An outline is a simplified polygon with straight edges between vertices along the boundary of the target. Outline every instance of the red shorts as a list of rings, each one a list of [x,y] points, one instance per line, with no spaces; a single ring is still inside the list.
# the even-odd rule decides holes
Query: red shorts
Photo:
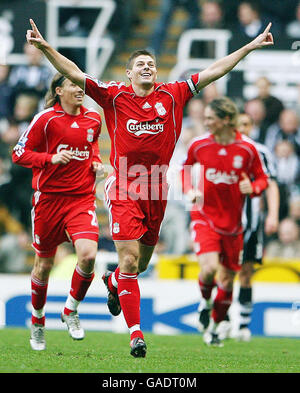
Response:
[[[98,222],[95,210],[96,208],[95,199],[94,195],[78,196],[73,196],[45,194],[36,191],[33,197],[32,222],[33,240],[32,246],[40,257],[50,257],[54,256],[58,245],[66,241],[72,241],[73,243],[78,239],[89,239],[98,242],[99,232]]]
[[[218,252],[220,255],[220,263],[227,268],[234,271],[239,271],[241,268],[243,252],[243,234],[233,235],[223,235],[218,233],[209,226],[201,223],[197,221],[193,221],[191,224],[192,237],[194,245],[194,250],[197,256],[198,255],[210,252]]]
[[[146,245],[155,246],[158,240],[161,226],[167,202],[167,197],[168,185],[165,183],[159,184],[155,184],[151,186],[152,191],[149,191],[150,187],[146,184],[141,185],[137,193],[130,188],[120,186],[115,176],[111,175],[106,181],[105,186],[105,196],[106,202],[109,212],[109,218],[111,234],[114,241],[139,240]]]

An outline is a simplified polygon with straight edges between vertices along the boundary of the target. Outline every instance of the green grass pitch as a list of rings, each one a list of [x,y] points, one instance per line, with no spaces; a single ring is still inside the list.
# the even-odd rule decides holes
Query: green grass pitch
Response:
[[[104,332],[87,332],[84,341],[73,341],[66,331],[46,331],[47,350],[40,352],[32,351],[29,342],[29,330],[23,329],[10,329],[6,328],[0,330],[0,373],[300,373],[300,340],[288,338],[268,338],[254,337],[250,343],[239,343],[234,340],[225,340],[223,348],[208,347],[203,343],[201,335],[187,335],[165,336],[145,333],[145,338],[148,348],[147,357],[136,359],[129,355],[129,335]]]

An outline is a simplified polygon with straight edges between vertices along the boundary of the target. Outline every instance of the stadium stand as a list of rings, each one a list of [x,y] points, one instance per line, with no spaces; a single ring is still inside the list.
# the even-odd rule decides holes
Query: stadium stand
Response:
[[[15,2],[3,0],[0,6],[0,38],[3,45],[0,54],[1,65],[0,86],[1,98],[4,93],[6,108],[3,100],[0,105],[0,188],[1,202],[13,218],[30,234],[30,223],[23,217],[28,215],[30,199],[30,191],[23,184],[30,181],[30,172],[17,174],[10,161],[10,153],[16,137],[20,134],[34,113],[35,109],[21,121],[16,118],[16,97],[14,69],[26,66],[26,58],[23,49],[25,31],[28,18],[36,16],[43,33],[52,44],[83,67],[85,71],[104,80],[128,81],[123,67],[133,49],[149,47],[156,23],[160,15],[161,0],[135,1],[127,2],[116,0],[103,1],[84,0],[71,3],[63,0],[31,1],[20,21],[20,11]],[[300,33],[298,37],[299,16],[297,10],[298,1],[290,0],[272,8],[269,2],[260,0],[262,21],[273,20],[275,34],[279,25],[281,33],[276,39],[273,50],[255,52],[242,61],[234,71],[201,93],[199,97],[203,104],[214,95],[226,94],[235,99],[241,109],[245,108],[252,99],[257,98],[258,92],[256,82],[261,77],[268,77],[271,95],[282,102],[284,108],[293,110],[298,117],[300,113],[300,89],[299,62]],[[175,7],[167,32],[162,53],[158,57],[160,82],[183,78],[188,72],[204,68],[214,60],[230,52],[234,47],[243,44],[245,37],[241,34],[236,34],[238,27],[238,12],[235,1],[207,1],[199,0],[200,11],[199,20],[199,29],[185,30],[188,15],[183,7]],[[282,209],[281,219],[294,213],[299,224],[297,204],[300,199],[300,188],[299,177],[295,176],[294,182],[286,193],[287,206]],[[104,123],[100,144],[102,157],[109,170],[110,143]],[[96,187],[99,205],[98,214],[100,225],[107,225],[106,209],[103,203],[103,182]],[[294,141],[291,142],[296,152],[293,158],[298,169],[300,156],[297,147],[297,139],[300,131],[296,129]],[[20,209],[13,205],[11,200],[5,198],[12,189],[23,201],[15,200],[14,204],[19,204]],[[209,12],[210,2],[220,10],[217,20],[212,20]],[[165,243],[167,237],[162,237],[158,250],[162,252],[168,248]],[[19,85],[17,93],[28,93],[28,89]],[[10,233],[10,229],[4,229],[0,236]],[[275,124],[268,124],[270,134],[274,128]],[[32,254],[28,252],[28,264],[32,262]],[[187,243],[186,252],[191,254],[191,246]],[[21,105],[21,112],[26,111],[24,101]],[[20,272],[28,270],[28,265],[20,268]],[[280,160],[283,168],[286,156]],[[248,22],[251,32],[251,23],[257,23],[253,20]],[[277,236],[268,240],[278,240]]]

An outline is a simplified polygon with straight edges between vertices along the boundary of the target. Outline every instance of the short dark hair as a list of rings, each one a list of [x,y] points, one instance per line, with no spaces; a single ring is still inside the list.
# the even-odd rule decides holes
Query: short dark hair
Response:
[[[139,49],[141,50],[137,50],[132,53],[131,54],[128,60],[126,65],[126,69],[132,69],[133,63],[136,58],[142,55],[149,56],[153,59],[156,64],[156,59],[155,55],[146,49]]]
[[[229,117],[231,126],[236,126],[237,117],[239,113],[238,109],[236,105],[232,100],[227,97],[223,97],[217,98],[211,101],[208,105],[215,113],[217,117],[223,119],[227,116]]]

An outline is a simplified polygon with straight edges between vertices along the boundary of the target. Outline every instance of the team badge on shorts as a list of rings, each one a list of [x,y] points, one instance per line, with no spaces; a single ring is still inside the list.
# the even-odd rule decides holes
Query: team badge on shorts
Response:
[[[113,226],[113,233],[117,234],[118,233],[120,232],[120,228],[119,223],[114,223]]]
[[[236,155],[235,157],[234,155],[233,162],[233,167],[238,169],[242,167],[243,163],[243,157],[238,155]]]
[[[155,104],[155,109],[156,109],[158,114],[161,116],[162,116],[166,114],[166,110],[161,102],[159,102]]]
[[[90,128],[90,129],[87,130],[87,141],[89,142],[93,142],[94,136],[94,130]]]

